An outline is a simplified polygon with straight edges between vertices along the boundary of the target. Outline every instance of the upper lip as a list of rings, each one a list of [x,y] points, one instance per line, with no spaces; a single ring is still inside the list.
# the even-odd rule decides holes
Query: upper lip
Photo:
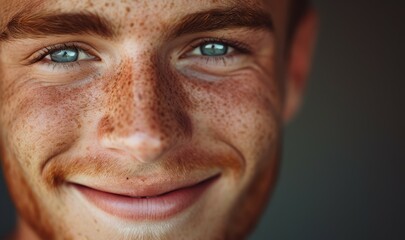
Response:
[[[141,181],[136,181],[135,184],[130,182],[108,181],[103,183],[95,181],[87,182],[89,183],[77,181],[69,182],[71,184],[81,187],[85,187],[94,190],[111,194],[119,195],[127,197],[138,198],[145,198],[158,197],[169,193],[175,191],[195,186],[201,183],[212,180],[218,178],[220,174],[218,173],[203,178],[199,177],[190,178],[189,180],[179,180],[153,181],[153,179],[144,179]]]

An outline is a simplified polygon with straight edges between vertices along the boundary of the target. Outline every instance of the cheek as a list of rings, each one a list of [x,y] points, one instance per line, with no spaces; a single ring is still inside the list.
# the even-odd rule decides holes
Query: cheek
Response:
[[[280,122],[280,102],[277,93],[274,89],[269,87],[260,79],[254,77],[254,75],[233,79],[228,79],[221,82],[198,87],[193,96],[197,106],[197,112],[195,120],[200,123],[196,124],[208,129],[218,138],[232,145],[243,155],[246,160],[255,159],[266,157],[268,151],[271,146],[275,144],[279,136]]]
[[[53,229],[58,228],[62,229],[63,221],[52,222],[50,211],[54,213],[59,210],[49,203],[53,201],[52,196],[48,190],[43,188],[40,169],[46,160],[57,154],[66,150],[75,142],[84,126],[83,120],[88,113],[89,107],[92,103],[94,92],[90,87],[78,90],[66,89],[58,89],[54,87],[27,87],[23,89],[14,89],[10,95],[1,99],[0,114],[0,120],[2,133],[0,142],[4,174],[7,181],[10,192],[20,216],[38,231],[44,239],[54,239]],[[41,198],[46,194],[49,198]]]
[[[54,234],[51,225],[48,218],[47,218],[43,208],[38,201],[38,197],[35,193],[38,189],[34,186],[32,184],[28,184],[27,175],[28,175],[26,169],[22,169],[19,165],[15,163],[16,159],[15,159],[3,149],[1,150],[2,155],[1,158],[2,162],[4,177],[8,186],[9,191],[20,217],[22,217],[26,222],[32,226],[35,226],[35,229],[40,232],[41,236],[46,236],[47,239],[54,239]]]
[[[253,227],[267,201],[268,194],[272,189],[276,175],[280,145],[280,115],[281,103],[277,88],[272,84],[265,84],[266,80],[250,75],[245,78],[228,79],[222,82],[193,86],[192,94],[196,112],[193,118],[196,123],[196,129],[199,129],[202,135],[210,135],[209,138],[225,142],[237,150],[244,159],[243,173],[225,184],[229,190],[230,202],[226,207],[229,211],[229,225],[234,227],[229,229],[229,239],[239,239],[246,235]],[[272,78],[266,78],[267,82]]]
[[[41,161],[41,164],[47,159],[57,154],[65,149],[77,139],[83,125],[82,120],[85,113],[81,109],[85,109],[88,101],[85,93],[68,90],[64,91],[55,87],[39,87],[35,88],[27,88],[23,91],[17,91],[12,97],[7,100],[8,105],[3,107],[2,115],[3,136],[11,153],[25,166],[38,168],[37,161]]]

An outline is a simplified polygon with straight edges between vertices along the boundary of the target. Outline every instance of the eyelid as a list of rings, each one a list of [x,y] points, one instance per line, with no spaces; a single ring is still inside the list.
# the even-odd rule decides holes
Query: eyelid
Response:
[[[219,57],[217,56],[213,56],[203,55],[203,53],[201,51],[201,46],[202,46],[206,45],[204,44],[197,47],[195,48],[187,55],[192,56],[198,56],[215,57]],[[236,50],[233,47],[229,46],[227,46],[228,50],[227,48],[227,53],[225,55],[229,55],[231,54]],[[221,43],[216,42],[214,43],[214,42],[212,44],[223,44]],[[224,44],[222,45],[226,45],[228,44]],[[224,55],[220,55],[223,56],[224,56]]]
[[[239,41],[234,40],[230,39],[220,38],[215,37],[211,37],[209,38],[202,38],[194,41],[188,45],[190,47],[187,47],[185,53],[184,53],[180,55],[180,59],[183,58],[191,56],[201,56],[199,55],[195,55],[189,54],[193,51],[201,46],[205,44],[214,43],[227,45],[233,49],[232,54],[228,55],[232,55],[235,51],[240,53],[247,54],[252,52],[251,47],[246,44]],[[206,56],[200,55],[204,57],[214,58],[216,56]]]
[[[29,64],[33,64],[42,60],[47,56],[52,53],[56,51],[65,49],[69,48],[73,48],[78,50],[79,51],[83,51],[85,54],[94,57],[90,60],[94,60],[99,61],[100,59],[92,48],[86,44],[78,42],[68,42],[66,43],[55,44],[53,45],[47,46],[35,52],[28,60]],[[63,63],[57,63],[60,64],[65,64]]]

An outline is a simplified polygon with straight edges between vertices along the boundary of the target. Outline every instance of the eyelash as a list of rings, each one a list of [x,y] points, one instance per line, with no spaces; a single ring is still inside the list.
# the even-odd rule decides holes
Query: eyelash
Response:
[[[69,48],[74,49],[78,51],[83,51],[90,54],[96,58],[94,59],[99,59],[90,52],[92,52],[90,48],[77,43],[61,43],[63,44],[58,44],[46,47],[40,50],[32,60],[30,60],[30,64],[36,63],[43,60],[46,56],[55,52]],[[79,65],[80,65],[80,61],[61,63],[59,63],[51,61],[46,61],[45,63],[50,65],[54,68],[61,66],[67,68],[73,67]]]
[[[211,43],[217,43],[227,45],[233,48],[242,53],[249,53],[251,50],[247,45],[241,42],[232,40],[228,40],[220,38],[209,38],[207,39],[203,39],[195,43],[191,44],[191,48],[194,49],[203,45]]]
[[[252,52],[251,48],[247,45],[241,42],[233,40],[230,40],[222,38],[207,38],[196,42],[196,43],[191,44],[190,47],[191,51],[196,48],[200,47],[203,45],[211,43],[215,43],[227,45],[227,46],[232,48],[239,53],[244,54],[248,54]],[[202,58],[204,58],[207,62],[212,61],[215,63],[213,64],[220,63],[226,63],[225,60],[230,60],[234,57],[233,53],[229,54],[228,52],[228,54],[221,56],[207,56],[201,55],[197,57]]]
[[[189,50],[186,54],[191,51],[206,44],[213,43],[223,44],[228,46],[232,48],[239,53],[243,54],[247,54],[251,53],[250,47],[243,43],[238,41],[224,39],[222,38],[206,38],[191,44]],[[63,43],[46,47],[40,50],[32,60],[30,60],[30,64],[36,63],[43,60],[46,56],[53,53],[64,49],[71,48],[89,53],[94,56],[94,54],[91,54],[91,49],[81,44],[75,43]],[[198,57],[206,60],[208,64],[210,60],[216,63],[225,63],[225,61],[232,59],[234,54],[232,53],[221,56],[209,56],[199,55]],[[69,68],[74,67],[80,65],[80,61],[61,63],[51,61],[47,61],[44,63],[48,64],[54,68],[58,67],[62,67]]]

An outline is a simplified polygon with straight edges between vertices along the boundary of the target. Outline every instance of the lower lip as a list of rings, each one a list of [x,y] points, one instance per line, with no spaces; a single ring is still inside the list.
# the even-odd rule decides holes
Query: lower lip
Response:
[[[163,220],[171,217],[193,205],[201,196],[215,181],[219,177],[214,177],[193,186],[176,190],[160,196],[148,198],[136,198],[119,195],[100,191],[80,185],[72,185],[80,192],[93,204],[100,209],[114,216],[126,219],[139,221],[142,220]]]

